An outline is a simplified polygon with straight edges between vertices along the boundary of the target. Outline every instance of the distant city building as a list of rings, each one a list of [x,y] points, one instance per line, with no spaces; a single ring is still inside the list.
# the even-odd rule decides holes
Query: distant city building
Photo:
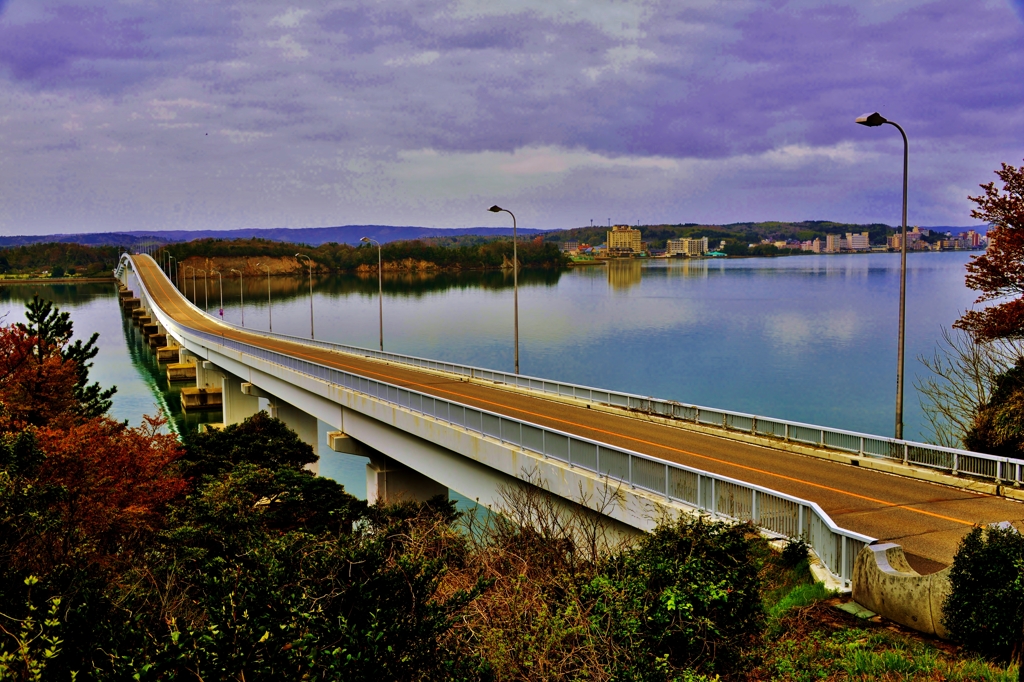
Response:
[[[860,233],[846,233],[846,248],[852,251],[861,251],[870,249],[870,240],[868,232],[864,232]]]
[[[801,251],[817,253],[822,253],[822,245],[820,239],[817,238],[813,240],[807,240],[800,243],[800,247]]]
[[[968,241],[970,248],[977,248],[981,246],[981,235],[977,233],[973,230],[970,230],[962,236]]]
[[[709,251],[707,237],[696,239],[687,238],[671,239],[667,240],[666,254],[669,256],[679,255],[694,256],[701,256]]]
[[[825,253],[839,253],[842,249],[844,240],[842,236],[837,234],[828,234],[826,237]]]
[[[579,243],[576,241],[567,241],[562,243],[560,247],[560,251],[570,253],[574,253],[579,251]]]
[[[607,246],[609,253],[638,253],[642,251],[641,234],[640,230],[634,229],[627,225],[614,225],[611,230],[607,232]]]
[[[908,250],[920,248],[918,245],[923,244],[922,239],[923,234],[915,227],[913,231],[909,231],[907,235],[907,246]],[[887,238],[887,246],[892,249],[899,250],[902,248],[902,234],[899,232]]]

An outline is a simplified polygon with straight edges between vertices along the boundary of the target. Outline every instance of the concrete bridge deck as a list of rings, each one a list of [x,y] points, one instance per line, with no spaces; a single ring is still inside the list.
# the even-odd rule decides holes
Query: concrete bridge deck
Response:
[[[950,563],[960,539],[974,524],[1024,520],[1024,503],[879,472],[638,419],[627,412],[616,414],[548,399],[532,394],[494,387],[400,365],[396,365],[270,337],[220,324],[194,310],[150,258],[135,258],[135,274],[142,279],[155,304],[176,321],[191,328],[447,399],[671,461],[749,482],[818,503],[838,524],[853,531],[903,545],[913,567],[925,573]]]

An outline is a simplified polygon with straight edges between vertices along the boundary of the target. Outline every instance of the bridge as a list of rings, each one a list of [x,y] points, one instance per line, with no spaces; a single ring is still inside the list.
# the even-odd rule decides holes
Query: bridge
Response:
[[[197,387],[220,389],[224,423],[236,423],[258,411],[260,397],[268,401],[272,412],[316,448],[318,419],[332,427],[328,442],[335,451],[367,456],[368,499],[424,498],[452,489],[490,508],[500,504],[502,489],[513,484],[541,485],[568,504],[589,506],[626,531],[648,530],[664,517],[693,512],[756,524],[768,536],[805,538],[828,571],[842,584],[850,586],[855,558],[864,546],[880,539],[902,545],[912,566],[925,574],[950,563],[962,536],[975,525],[1024,519],[1021,489],[1024,461],[732,412],[278,334],[247,330],[219,320],[188,302],[149,255],[124,255],[115,273],[126,286],[131,273],[138,288],[138,303],[152,319],[150,327],[179,344],[181,361],[195,363]]]

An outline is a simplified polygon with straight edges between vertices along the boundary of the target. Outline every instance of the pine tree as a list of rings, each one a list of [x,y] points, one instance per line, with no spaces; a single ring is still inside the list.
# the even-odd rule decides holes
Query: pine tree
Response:
[[[18,323],[18,328],[36,339],[34,351],[39,362],[54,352],[59,352],[63,362],[72,362],[76,365],[77,379],[74,389],[75,398],[79,404],[78,411],[81,417],[90,418],[100,416],[106,413],[112,405],[111,397],[116,393],[116,385],[104,390],[97,382],[89,384],[89,371],[93,365],[91,361],[100,351],[96,345],[99,334],[95,333],[84,344],[80,338],[72,344],[73,326],[68,312],[62,312],[50,301],[40,299],[37,294],[26,306],[27,324]]]

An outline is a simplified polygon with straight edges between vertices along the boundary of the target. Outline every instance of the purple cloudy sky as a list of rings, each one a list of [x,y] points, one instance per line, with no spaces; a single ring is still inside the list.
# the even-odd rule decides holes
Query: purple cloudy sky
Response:
[[[484,210],[494,202],[513,209],[524,226],[555,228],[588,224],[822,219],[898,223],[902,144],[896,129],[857,127],[854,117],[875,109],[906,127],[911,141],[910,223],[971,225],[967,198],[1003,162],[1019,165],[1024,157],[1024,0],[564,0],[412,0],[275,2],[216,0],[0,0],[0,234],[175,228],[294,227],[365,223],[458,227],[507,223]]]

